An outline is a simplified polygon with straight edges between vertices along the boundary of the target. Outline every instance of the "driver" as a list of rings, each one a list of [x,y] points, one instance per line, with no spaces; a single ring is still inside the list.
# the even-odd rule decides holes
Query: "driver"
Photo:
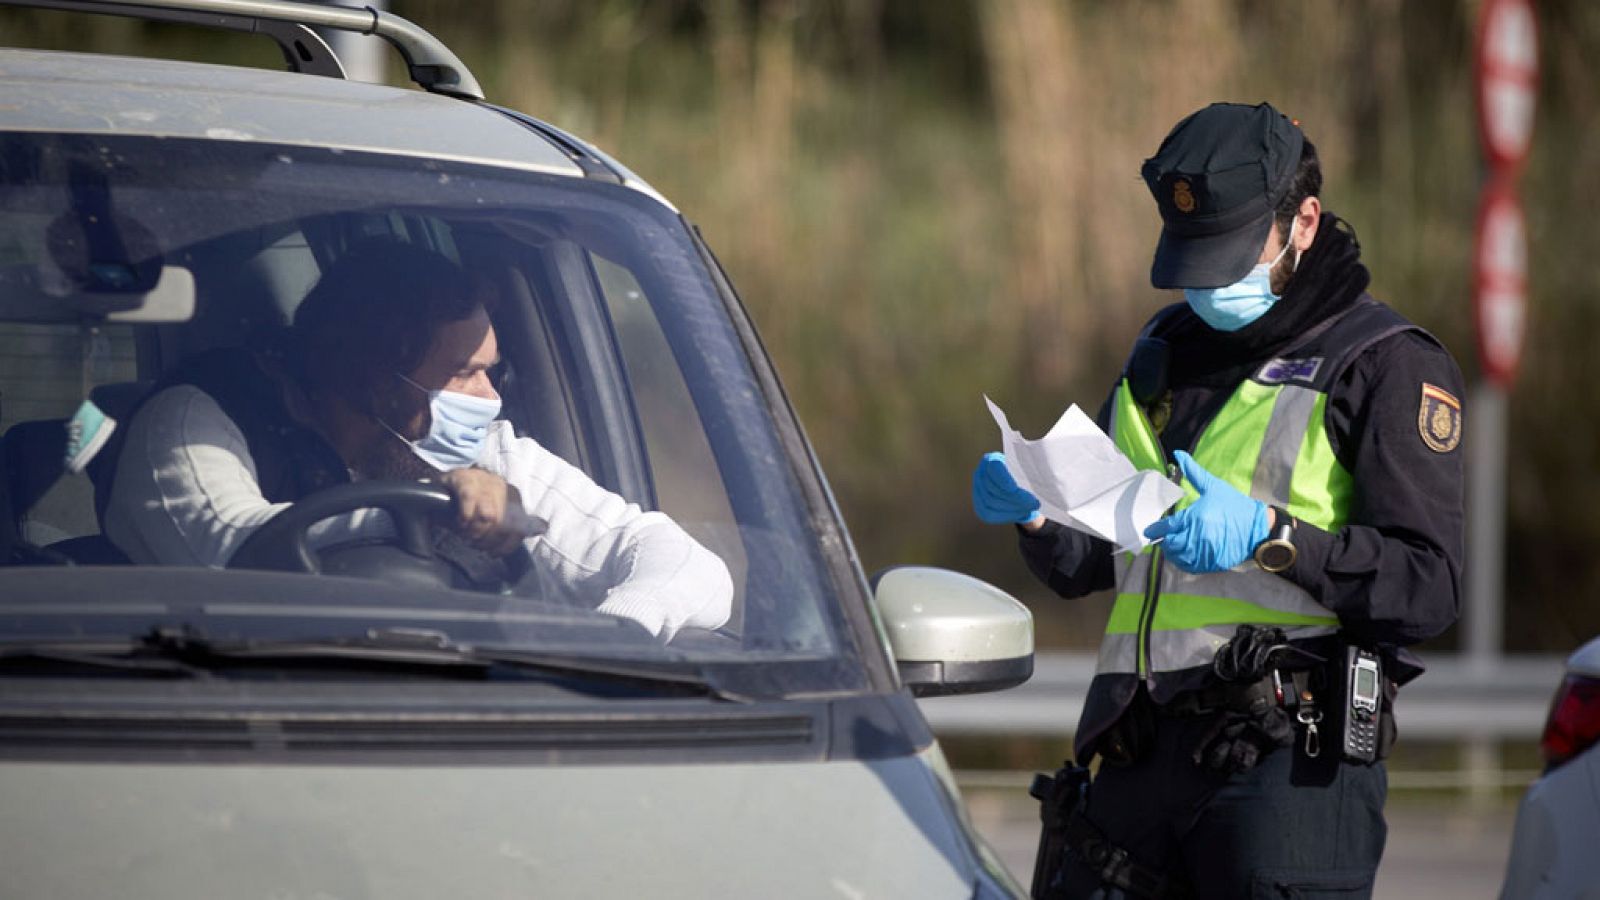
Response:
[[[473,288],[462,269],[437,254],[389,240],[358,245],[330,267],[295,312],[294,323],[276,352],[213,351],[190,358],[160,384],[131,420],[104,506],[104,532],[135,564],[222,566],[254,531],[298,499],[349,480],[433,480],[455,501],[447,535],[492,561],[525,547],[540,578],[583,604],[637,621],[663,641],[685,626],[716,629],[729,618],[733,589],[726,565],[661,512],[642,511],[499,419],[500,399],[489,374],[500,358],[482,287]],[[311,548],[393,534],[387,512],[367,508],[324,520],[307,531]]]

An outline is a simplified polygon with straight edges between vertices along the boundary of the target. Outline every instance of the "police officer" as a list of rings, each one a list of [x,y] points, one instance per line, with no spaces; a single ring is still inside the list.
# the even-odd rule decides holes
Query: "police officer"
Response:
[[[1187,492],[1173,513],[1150,526],[1145,552],[1114,554],[1109,544],[1040,516],[1038,499],[1015,483],[999,453],[985,456],[974,475],[974,506],[984,522],[1017,524],[1023,558],[1033,573],[1065,598],[1113,588],[1116,597],[1074,741],[1079,760],[1102,759],[1089,795],[1068,828],[1066,861],[1051,881],[1058,896],[1368,896],[1385,841],[1383,764],[1345,756],[1338,734],[1349,645],[1372,651],[1385,665],[1381,753],[1392,743],[1394,687],[1422,671],[1404,647],[1443,632],[1458,615],[1462,547],[1461,374],[1443,345],[1365,292],[1370,278],[1351,228],[1321,206],[1318,154],[1297,125],[1269,105],[1213,104],[1179,121],[1141,171],[1164,222],[1150,274],[1155,288],[1183,290],[1183,302],[1163,308],[1145,327],[1098,420],[1136,466],[1181,474]]]

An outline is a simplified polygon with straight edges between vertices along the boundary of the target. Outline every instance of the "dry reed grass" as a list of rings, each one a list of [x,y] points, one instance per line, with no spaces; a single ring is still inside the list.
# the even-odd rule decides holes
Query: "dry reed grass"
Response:
[[[1041,432],[1067,402],[1097,406],[1139,322],[1169,298],[1148,288],[1147,267],[1158,223],[1137,171],[1173,122],[1211,100],[1270,101],[1300,119],[1321,150],[1329,180],[1325,201],[1357,226],[1378,294],[1440,335],[1472,374],[1469,261],[1480,166],[1472,116],[1470,38],[1476,2],[1376,0],[1288,4],[1243,0],[987,0],[926,4],[897,0],[555,0],[473,3],[470,17],[448,0],[393,0],[395,9],[437,31],[471,61],[493,96],[593,139],[654,182],[704,228],[751,306],[836,487],[868,566],[920,561],[962,568],[1006,586],[1041,610],[1047,643],[1088,646],[1104,615],[1100,603],[1053,604],[1018,566],[1009,532],[975,523],[965,487],[972,460],[996,442],[978,395],[989,391],[1028,432]],[[1600,629],[1600,610],[1574,599],[1600,595],[1600,390],[1600,356],[1587,348],[1600,325],[1600,279],[1586,221],[1600,186],[1599,4],[1541,1],[1545,66],[1539,138],[1527,174],[1534,295],[1526,366],[1515,399],[1510,505],[1513,646],[1562,650]],[[46,33],[44,40],[125,49],[157,38],[115,22],[85,34]],[[226,55],[234,45],[207,41],[197,55]]]
[[[1003,0],[966,4],[984,63],[981,85],[969,92],[927,76],[931,62],[908,58],[861,26],[879,4],[837,33],[871,63],[840,67],[814,40],[836,4],[740,3],[708,3],[706,35],[635,46],[634,65],[686,65],[708,76],[711,87],[663,115],[659,99],[626,98],[628,120],[594,114],[600,137],[682,202],[719,248],[763,328],[838,490],[869,566],[913,560],[953,565],[996,580],[1046,611],[1053,608],[1016,564],[1008,535],[973,523],[964,493],[970,460],[995,442],[977,395],[990,391],[1031,431],[1041,431],[1068,401],[1097,405],[1138,323],[1168,298],[1146,287],[1149,255],[1158,224],[1136,169],[1176,119],[1213,99],[1270,100],[1302,121],[1322,153],[1328,176],[1327,203],[1358,228],[1379,294],[1447,340],[1469,373],[1475,368],[1469,309],[1471,231],[1479,178],[1469,64],[1473,4],[1356,0],[1339,4],[1270,4],[1236,0],[1143,0],[1116,4]],[[1593,472],[1599,460],[1595,400],[1566,386],[1594,382],[1593,354],[1577,352],[1563,322],[1597,323],[1574,298],[1594,292],[1594,268],[1570,265],[1556,278],[1535,277],[1536,305],[1517,417],[1537,466],[1512,471],[1513,572],[1551,572],[1545,549],[1523,529],[1559,511],[1568,492],[1600,504],[1594,477],[1573,486],[1557,472]],[[1594,10],[1570,4],[1545,4],[1547,60],[1561,87],[1546,102],[1542,149],[1550,161],[1529,171],[1533,238],[1572,248],[1571,234],[1550,229],[1567,199],[1549,165],[1587,186],[1595,180],[1597,142],[1582,120],[1596,109],[1594,66],[1584,60],[1600,41]],[[1051,642],[1090,642],[1102,609],[1093,601],[1045,621]],[[1521,632],[1518,643],[1563,647],[1600,627],[1594,614],[1560,612],[1541,638]],[[1518,598],[1577,582],[1600,589],[1600,567],[1585,563],[1556,580],[1537,573],[1511,586]],[[1579,434],[1556,441],[1541,438],[1572,405],[1590,413],[1563,417]],[[600,110],[620,99],[583,83],[567,84]],[[1573,514],[1573,533],[1595,537],[1593,516]],[[699,49],[674,57],[679,40]]]

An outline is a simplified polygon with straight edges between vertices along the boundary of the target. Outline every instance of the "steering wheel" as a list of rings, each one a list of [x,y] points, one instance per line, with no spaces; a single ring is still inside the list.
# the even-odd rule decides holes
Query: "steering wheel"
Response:
[[[320,574],[324,571],[324,559],[308,545],[308,529],[327,518],[360,509],[382,509],[390,515],[396,536],[375,541],[359,541],[352,545],[355,549],[381,547],[386,552],[386,575],[397,563],[430,581],[450,585],[449,564],[438,557],[433,544],[430,519],[453,509],[452,495],[437,486],[413,481],[372,481],[338,485],[303,498],[271,518],[251,534],[234,553],[226,566],[231,569],[259,569]],[[392,552],[395,548],[404,551],[415,563],[406,565]],[[324,552],[330,554],[343,548],[327,548]]]

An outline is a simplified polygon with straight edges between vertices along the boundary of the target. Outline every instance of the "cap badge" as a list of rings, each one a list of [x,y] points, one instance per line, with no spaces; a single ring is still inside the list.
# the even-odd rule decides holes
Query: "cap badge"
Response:
[[[1196,207],[1196,203],[1189,181],[1178,179],[1173,186],[1173,204],[1182,213],[1192,213]]]

